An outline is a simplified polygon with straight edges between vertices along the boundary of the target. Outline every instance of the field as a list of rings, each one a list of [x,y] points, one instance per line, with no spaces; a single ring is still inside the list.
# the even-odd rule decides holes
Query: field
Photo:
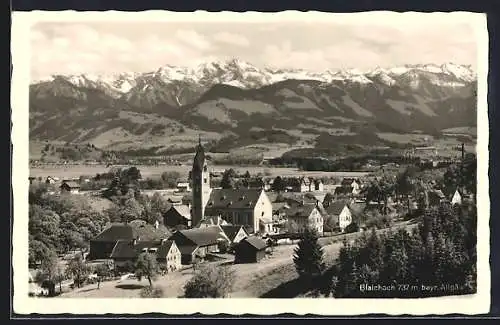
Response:
[[[363,172],[318,172],[300,171],[295,168],[270,168],[263,166],[251,166],[247,167],[231,166],[221,166],[213,166],[211,171],[221,172],[228,168],[232,168],[240,173],[244,173],[248,170],[253,175],[260,173],[266,176],[272,177],[281,176],[294,176],[325,177],[362,177],[369,173]],[[99,173],[108,172],[110,168],[103,165],[80,165],[62,166],[35,167],[30,169],[30,175],[36,177],[56,176],[62,179],[67,178],[75,178],[81,176],[93,176]],[[170,171],[176,171],[180,173],[182,178],[187,178],[191,165],[171,166],[167,165],[159,166],[145,166],[135,165],[141,172],[143,178],[159,178],[163,172]],[[120,166],[116,165],[112,168],[125,168],[130,166]]]
[[[235,282],[233,290],[230,294],[230,298],[242,298],[271,297],[273,293],[288,285],[293,286],[293,281],[298,277],[293,262],[293,257],[296,244],[290,245],[281,245],[275,248],[273,254],[257,263],[247,264],[234,264],[229,266],[235,271]],[[80,298],[134,298],[139,297],[141,288],[148,285],[147,280],[139,281],[135,279],[128,280],[104,282],[98,291],[96,284],[86,286],[61,295],[60,297],[65,298],[75,297]],[[182,297],[184,284],[193,276],[193,269],[186,269],[181,271],[171,273],[157,279],[155,285],[163,289],[165,297],[172,298]],[[325,264],[330,267],[334,262],[342,246],[343,235],[332,237],[322,238],[318,241],[323,247]],[[413,228],[416,224],[401,223],[394,226],[393,229],[403,227],[408,229]],[[352,241],[361,233],[355,233],[347,235],[348,241]],[[387,231],[387,229],[377,231],[381,233]]]

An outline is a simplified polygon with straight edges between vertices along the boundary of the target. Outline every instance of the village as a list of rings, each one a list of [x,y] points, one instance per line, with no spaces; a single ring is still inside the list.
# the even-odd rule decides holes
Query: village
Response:
[[[123,296],[135,291],[115,288],[145,288],[139,280],[165,284],[162,296],[178,297],[183,295],[182,288],[202,265],[210,265],[216,269],[231,266],[236,273],[239,290],[233,288],[232,296],[261,296],[271,289],[264,286],[256,292],[248,289],[260,277],[276,277],[280,270],[293,267],[294,249],[306,231],[315,231],[325,250],[334,260],[342,242],[346,240],[353,242],[359,235],[372,229],[379,231],[401,227],[408,229],[416,227],[413,221],[420,211],[445,204],[455,206],[475,199],[462,187],[443,189],[433,179],[410,181],[408,175],[351,177],[341,178],[336,185],[330,180],[308,177],[253,177],[249,173],[238,175],[232,170],[227,170],[221,175],[213,174],[200,139],[192,164],[188,179],[178,181],[174,190],[143,190],[142,195],[166,202],[163,209],[153,218],[142,218],[122,211],[119,222],[107,222],[98,233],[91,237],[71,254],[60,254],[58,261],[67,268],[69,263],[81,271],[77,276],[65,276],[58,281],[49,281],[39,274],[45,261],[35,261],[30,273],[30,296],[54,296],[58,290],[60,296],[84,297],[106,295],[104,288],[109,287],[111,296]],[[51,176],[44,178],[30,176],[30,185],[44,184],[48,186],[47,195],[59,197],[98,197],[110,189],[82,191],[81,187],[90,179],[61,179]],[[153,258],[156,270],[137,270],[138,261],[144,262],[145,255]],[[129,184],[120,184],[122,192],[134,196]],[[383,183],[396,178],[391,191]],[[218,187],[211,177],[221,177]]]

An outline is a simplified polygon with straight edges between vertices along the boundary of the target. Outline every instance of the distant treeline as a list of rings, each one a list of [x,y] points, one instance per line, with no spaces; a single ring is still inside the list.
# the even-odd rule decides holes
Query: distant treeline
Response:
[[[295,165],[300,169],[306,171],[326,171],[330,172],[362,170],[370,161],[375,161],[380,164],[394,163],[399,164],[413,164],[417,163],[421,160],[416,157],[413,158],[401,155],[365,155],[363,156],[355,156],[347,157],[336,160],[332,160],[321,158],[289,157],[284,156],[279,158],[272,159],[270,162],[271,165],[278,165],[291,164]]]

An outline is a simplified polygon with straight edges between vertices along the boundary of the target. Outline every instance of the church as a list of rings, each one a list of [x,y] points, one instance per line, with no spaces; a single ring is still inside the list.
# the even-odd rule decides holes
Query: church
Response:
[[[248,233],[266,233],[270,230],[268,226],[272,219],[272,205],[269,198],[263,189],[228,189],[212,188],[210,184],[210,173],[208,169],[208,162],[200,139],[196,151],[191,172],[192,192],[191,223],[194,227],[198,227],[207,219],[219,218],[229,224],[239,226],[243,226]]]

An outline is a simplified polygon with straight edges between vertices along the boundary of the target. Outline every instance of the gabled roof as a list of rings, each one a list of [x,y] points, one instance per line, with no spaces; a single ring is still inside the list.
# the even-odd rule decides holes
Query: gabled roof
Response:
[[[164,213],[166,214],[170,212],[176,212],[183,217],[189,220],[191,220],[191,215],[190,208],[186,205],[173,205]]]
[[[245,229],[241,226],[231,225],[221,225],[221,227],[224,232],[228,238],[232,241],[234,240],[238,232],[239,232],[241,228],[246,234],[248,237],[248,234]]]
[[[169,240],[159,241],[147,241],[137,240],[134,246],[134,241],[126,240],[119,240],[116,244],[111,253],[110,257],[114,259],[118,258],[125,259],[134,259],[138,257],[143,251],[143,249],[156,249],[155,254],[157,258],[165,258],[168,254],[172,245],[173,245],[173,241]]]
[[[168,254],[173,244],[174,246],[175,244],[176,243],[172,240],[163,240],[162,244],[161,245],[158,249],[157,253],[156,253],[158,258],[163,258],[167,257]]]
[[[252,247],[253,247],[257,250],[262,250],[266,248],[267,246],[266,242],[260,238],[259,238],[255,236],[250,236],[241,240],[239,245],[246,244],[247,244]]]
[[[216,210],[221,209],[253,209],[256,205],[259,198],[262,192],[262,189],[215,189],[212,190],[208,201],[205,210],[207,214],[211,213],[214,208]]]
[[[338,200],[331,203],[330,204],[326,209],[327,213],[330,215],[339,215],[347,204],[348,203],[342,200]]]
[[[228,239],[220,226],[211,226],[207,227],[197,228],[177,231],[182,235],[187,238],[198,246],[205,246],[217,244],[219,239],[223,238],[224,239]]]
[[[69,186],[67,187],[74,188],[80,188],[80,186],[77,182],[73,181],[65,181],[60,185],[63,186],[65,184]]]
[[[300,180],[301,184],[303,184],[307,185],[307,186],[311,184],[311,180],[307,177],[301,177]]]
[[[158,240],[168,238],[170,235],[169,231],[163,226],[156,228],[152,225],[148,224],[141,220],[136,222],[134,220],[133,223],[123,224],[125,223],[113,224],[104,230],[93,239],[93,241],[98,241],[115,242],[121,240],[132,240],[138,238],[145,241],[150,240]]]
[[[289,208],[286,212],[287,217],[307,218],[309,217],[314,209],[316,209],[316,205],[314,204],[303,204],[305,205],[300,205]]]
[[[133,228],[129,225],[125,224],[114,224],[104,230],[93,239],[93,241],[109,241],[128,240],[134,240],[134,232]]]

